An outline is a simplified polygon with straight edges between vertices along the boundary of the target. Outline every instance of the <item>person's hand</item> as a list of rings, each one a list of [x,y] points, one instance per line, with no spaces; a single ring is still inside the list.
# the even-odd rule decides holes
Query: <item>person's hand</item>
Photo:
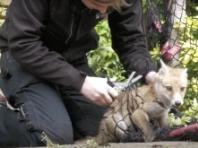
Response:
[[[112,103],[113,99],[114,98],[118,96],[118,92],[113,88],[109,85],[108,86],[107,80],[106,78],[102,78],[86,76],[86,77],[81,89],[81,93],[86,97],[93,102],[98,105],[108,105]]]
[[[145,79],[148,84],[153,84],[151,83],[155,82],[156,79],[158,75],[155,71],[151,71],[149,72],[148,72],[145,78]]]
[[[166,41],[160,49],[160,51],[162,55],[163,59],[167,60],[165,61],[170,61],[174,59],[172,58],[174,58],[176,54],[178,54],[181,49],[181,46],[176,42],[177,43],[172,43],[172,41],[168,40],[170,41]]]

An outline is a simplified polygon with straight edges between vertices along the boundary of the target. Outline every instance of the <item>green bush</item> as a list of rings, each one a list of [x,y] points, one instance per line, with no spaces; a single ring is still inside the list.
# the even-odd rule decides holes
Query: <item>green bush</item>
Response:
[[[111,78],[114,81],[121,81],[125,79],[125,78],[123,75],[125,71],[124,70],[122,64],[121,64],[117,55],[113,50],[111,47],[111,38],[110,31],[108,25],[106,21],[102,21],[96,26],[96,30],[100,36],[99,45],[98,49],[92,51],[88,53],[88,58],[89,64],[96,73],[99,76]]]

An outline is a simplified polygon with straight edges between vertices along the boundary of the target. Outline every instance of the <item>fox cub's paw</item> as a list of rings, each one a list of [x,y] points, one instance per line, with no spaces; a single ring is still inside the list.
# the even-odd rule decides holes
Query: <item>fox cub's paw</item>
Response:
[[[144,141],[147,142],[152,142],[155,138],[155,132],[153,130],[152,132],[148,132],[150,133],[144,135]]]

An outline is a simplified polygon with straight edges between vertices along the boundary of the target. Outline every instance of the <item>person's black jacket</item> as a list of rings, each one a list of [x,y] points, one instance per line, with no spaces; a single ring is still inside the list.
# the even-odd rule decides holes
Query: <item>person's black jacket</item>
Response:
[[[0,31],[0,49],[6,50],[9,49],[14,58],[27,70],[36,76],[40,78],[59,85],[70,87],[80,90],[85,78],[79,70],[74,67],[82,62],[86,62],[86,53],[91,50],[97,48],[98,37],[93,29],[99,20],[97,12],[86,8],[82,3],[81,0],[13,0],[7,12],[7,16],[5,22]],[[145,39],[142,27],[142,12],[140,0],[127,0],[131,3],[130,7],[123,8],[121,12],[114,11],[109,14],[108,19],[112,35],[112,47],[118,54],[127,71],[129,72],[134,70],[141,74],[145,75],[149,71],[154,69],[148,52],[145,43]]]

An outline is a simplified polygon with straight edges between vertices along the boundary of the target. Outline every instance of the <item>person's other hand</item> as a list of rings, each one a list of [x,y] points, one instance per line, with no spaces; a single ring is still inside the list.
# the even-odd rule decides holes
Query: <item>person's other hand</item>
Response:
[[[155,79],[156,79],[158,75],[155,71],[152,71],[148,72],[145,78],[146,82],[149,84],[153,83],[154,81],[155,83]]]
[[[173,60],[176,54],[178,54],[181,49],[181,46],[177,43],[172,43],[172,41],[166,41],[164,45],[163,43],[163,45],[160,49],[160,51],[164,60],[169,61]]]
[[[118,96],[118,92],[107,83],[107,79],[105,78],[94,77],[86,76],[86,77],[81,89],[81,93],[86,97],[93,102],[98,105],[108,105],[112,103],[113,99],[114,98]]]

